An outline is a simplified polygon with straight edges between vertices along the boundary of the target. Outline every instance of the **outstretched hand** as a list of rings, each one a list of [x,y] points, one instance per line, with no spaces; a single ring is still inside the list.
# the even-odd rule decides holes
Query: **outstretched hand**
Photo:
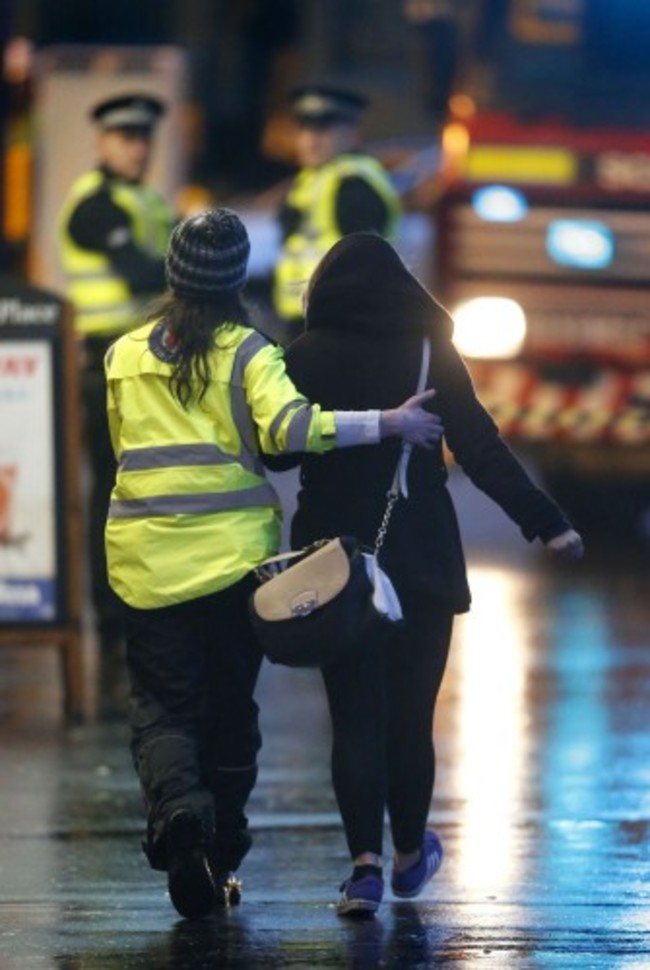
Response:
[[[545,544],[547,549],[557,558],[569,560],[574,560],[582,558],[584,551],[584,546],[582,538],[576,531],[570,529],[550,540]]]
[[[381,412],[380,425],[382,437],[396,435],[408,443],[429,449],[439,442],[444,432],[444,427],[439,416],[424,409],[424,405],[435,396],[436,391],[431,389],[408,398],[399,408]]]

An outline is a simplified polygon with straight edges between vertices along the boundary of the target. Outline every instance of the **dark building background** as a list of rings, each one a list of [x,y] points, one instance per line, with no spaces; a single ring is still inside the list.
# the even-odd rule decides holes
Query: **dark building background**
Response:
[[[292,161],[285,105],[291,86],[305,79],[327,79],[358,87],[372,97],[365,128],[368,140],[436,138],[446,113],[449,94],[458,82],[475,95],[526,119],[564,113],[576,124],[623,123],[634,127],[650,123],[650,5],[634,0],[445,0],[125,0],[111,0],[109,5],[66,0],[0,0],[3,34],[24,34],[40,49],[58,45],[174,45],[184,49],[188,63],[188,109],[197,138],[190,155],[189,180],[210,186],[220,198],[232,191],[252,191],[267,188],[288,172]]]
[[[109,18],[104,5],[81,4],[73,0],[1,0],[13,14],[13,32],[30,37],[37,49],[56,45],[178,45],[187,52],[190,80],[189,101],[199,116],[202,131],[201,150],[194,158],[191,178],[244,189],[266,187],[287,171],[281,123],[290,87],[305,79],[327,79],[357,86],[373,97],[367,124],[369,138],[380,138],[427,129],[427,98],[415,53],[420,39],[406,19],[400,3],[361,0],[184,0],[161,3],[156,0],[111,0]],[[270,134],[264,132],[270,121]]]

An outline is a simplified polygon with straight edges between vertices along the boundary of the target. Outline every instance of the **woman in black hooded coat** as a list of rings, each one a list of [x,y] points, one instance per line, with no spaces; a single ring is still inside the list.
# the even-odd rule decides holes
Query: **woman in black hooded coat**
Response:
[[[333,725],[332,774],[354,870],[342,887],[337,911],[342,915],[374,913],[384,892],[381,865],[384,810],[388,810],[395,852],[391,884],[396,896],[415,897],[439,867],[443,851],[436,833],[425,830],[434,784],[435,764],[432,725],[435,703],[446,665],[454,614],[469,610],[470,596],[458,523],[449,491],[441,444],[430,451],[413,449],[408,469],[408,498],[397,501],[380,558],[400,597],[405,622],[395,640],[382,650],[371,643],[359,658],[322,669]],[[393,248],[381,236],[356,232],[336,243],[317,267],[306,293],[306,330],[286,351],[287,370],[300,390],[325,407],[354,410],[391,407],[415,391],[422,358],[423,337],[429,337],[431,351],[427,387],[437,392],[429,407],[441,416],[447,445],[472,482],[498,504],[530,541],[538,538],[558,554],[572,559],[582,554],[582,541],[555,503],[535,485],[500,436],[496,425],[478,400],[464,364],[451,341],[452,318],[408,271]],[[294,549],[323,537],[348,534],[373,547],[400,452],[400,443],[387,441],[376,446],[302,457],[298,506],[290,530]]]

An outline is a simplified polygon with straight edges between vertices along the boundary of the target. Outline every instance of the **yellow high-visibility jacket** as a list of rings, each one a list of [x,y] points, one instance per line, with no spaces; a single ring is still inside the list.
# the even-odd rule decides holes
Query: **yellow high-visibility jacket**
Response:
[[[91,337],[119,335],[135,327],[141,318],[142,307],[154,294],[144,294],[134,298],[126,280],[115,271],[106,253],[79,247],[69,234],[68,227],[71,216],[78,205],[106,185],[113,202],[129,215],[135,243],[149,255],[163,257],[173,222],[171,210],[159,192],[152,187],[115,179],[107,180],[102,170],[96,169],[83,174],[75,181],[63,206],[59,222],[59,240],[61,261],[68,280],[67,294],[75,308],[75,328],[80,335]]]
[[[239,325],[219,327],[210,358],[211,382],[204,398],[183,408],[169,390],[170,365],[151,349],[160,333],[160,324],[150,323],[118,339],[106,356],[109,425],[118,468],[107,519],[106,546],[110,585],[130,606],[146,609],[175,604],[231,586],[278,549],[281,533],[281,511],[278,496],[265,477],[259,451],[274,454],[290,451],[326,451],[335,446],[335,414],[310,404],[297,390],[285,372],[283,352],[255,330]]]
[[[350,154],[338,156],[319,168],[304,169],[298,173],[286,198],[286,203],[301,213],[297,229],[284,241],[274,275],[273,298],[276,311],[284,319],[300,318],[303,314],[302,295],[309,278],[322,257],[342,236],[336,220],[336,199],[341,182],[346,178],[354,176],[365,179],[387,205],[388,219],[384,235],[389,241],[393,241],[399,209],[398,198],[386,172],[378,161],[370,156]]]

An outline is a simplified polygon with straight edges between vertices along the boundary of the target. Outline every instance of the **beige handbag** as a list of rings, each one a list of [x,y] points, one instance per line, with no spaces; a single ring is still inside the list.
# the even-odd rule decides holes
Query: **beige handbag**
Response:
[[[364,553],[354,538],[344,536],[318,542],[298,552],[278,556],[266,561],[256,572],[263,582],[250,598],[251,620],[265,654],[271,662],[298,667],[318,667],[335,662],[350,651],[360,647],[368,637],[382,637],[393,632],[401,617],[399,602],[389,579],[378,567],[374,554]],[[389,599],[391,603],[392,615],[382,611]],[[383,582],[376,587],[377,575],[381,575]],[[393,595],[386,596],[386,586]]]
[[[349,545],[344,546],[340,538],[323,540],[304,550],[274,557],[266,562],[256,571],[259,578],[266,572],[266,580],[271,580],[274,566],[284,566],[271,581],[265,581],[255,594],[255,610],[260,619],[267,622],[275,622],[296,617],[306,616],[341,593],[350,581],[351,569]],[[288,564],[294,559],[293,567]]]

